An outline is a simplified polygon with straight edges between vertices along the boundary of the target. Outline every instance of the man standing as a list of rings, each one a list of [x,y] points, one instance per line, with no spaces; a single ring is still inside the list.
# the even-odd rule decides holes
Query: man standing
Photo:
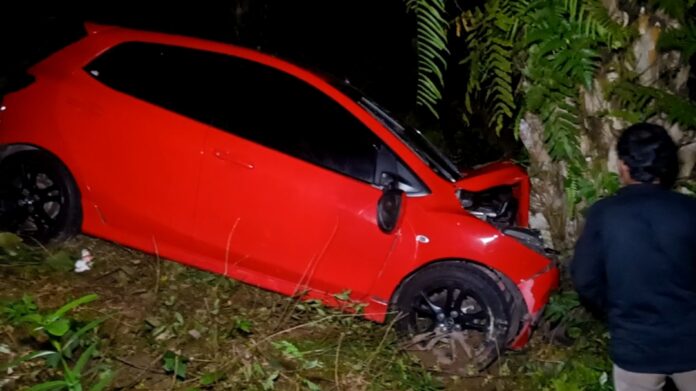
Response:
[[[582,302],[593,312],[607,317],[611,337],[610,354],[614,364],[614,383],[617,391],[661,390],[667,377],[671,377],[680,391],[696,391],[696,198],[670,191],[678,172],[677,148],[665,129],[659,126],[643,123],[634,125],[625,130],[617,144],[620,176],[624,187],[615,195],[597,202],[588,212],[585,227],[577,244],[571,267],[572,279]]]

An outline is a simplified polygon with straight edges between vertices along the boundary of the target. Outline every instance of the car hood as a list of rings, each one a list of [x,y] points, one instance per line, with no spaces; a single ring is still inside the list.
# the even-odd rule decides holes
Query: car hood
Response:
[[[528,227],[529,219],[530,193],[530,184],[529,177],[523,168],[510,161],[499,161],[476,167],[462,172],[462,178],[455,182],[455,186],[457,190],[463,190],[469,193],[473,193],[486,194],[488,189],[504,187],[510,187],[512,192],[513,197],[517,199],[518,203],[515,225],[521,227]]]
[[[455,183],[456,187],[469,191],[475,192],[485,190],[494,187],[505,185],[512,186],[523,185],[528,189],[529,179],[527,174],[521,167],[510,161],[500,161],[482,165],[462,172],[462,178]]]

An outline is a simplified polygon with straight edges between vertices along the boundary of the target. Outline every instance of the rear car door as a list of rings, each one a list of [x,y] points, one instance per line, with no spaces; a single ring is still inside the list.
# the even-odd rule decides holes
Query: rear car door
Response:
[[[102,224],[86,228],[96,234],[104,234],[114,240],[155,252],[164,252],[170,257],[187,259],[189,255],[186,250],[193,239],[194,210],[201,157],[200,153],[208,127],[198,119],[205,115],[205,92],[199,88],[199,80],[206,76],[192,72],[188,64],[167,46],[140,42],[126,42],[113,47],[86,66],[76,77],[77,86],[66,100],[68,108],[76,112],[75,119],[71,125],[81,129],[82,144],[89,147],[76,152],[84,162],[80,167],[87,179],[85,197],[92,201]]]

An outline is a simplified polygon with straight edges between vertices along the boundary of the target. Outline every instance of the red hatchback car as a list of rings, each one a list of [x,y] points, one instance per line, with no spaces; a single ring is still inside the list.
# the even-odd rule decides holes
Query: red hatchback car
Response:
[[[501,346],[521,347],[558,281],[558,272],[538,235],[528,226],[529,180],[524,171],[511,163],[496,163],[462,173],[416,130],[400,123],[374,102],[346,86],[326,80],[288,62],[248,49],[192,38],[89,24],[87,36],[29,69],[34,82],[4,97],[0,113],[0,228],[43,241],[62,240],[80,231],[288,295],[300,294],[336,305],[332,295],[349,289],[352,299],[366,303],[365,317],[381,323],[393,312],[397,329],[413,337],[414,345],[425,349],[460,341],[466,353],[483,366],[494,359]]]

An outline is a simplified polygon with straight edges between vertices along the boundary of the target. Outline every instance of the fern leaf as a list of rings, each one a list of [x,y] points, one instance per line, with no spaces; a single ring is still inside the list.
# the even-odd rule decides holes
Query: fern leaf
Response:
[[[444,57],[449,53],[447,47],[447,23],[444,18],[445,10],[445,0],[408,0],[406,4],[408,10],[416,15],[416,48],[418,59],[418,78],[416,100],[417,104],[426,108],[437,118],[438,114],[435,107],[442,97],[441,90],[444,86],[443,72],[447,66],[447,61]]]
[[[491,0],[485,4],[485,10],[476,9],[461,15],[466,25],[475,27],[468,31],[466,41],[470,54],[461,62],[469,66],[469,77],[466,90],[465,103],[466,112],[463,119],[468,122],[468,115],[473,114],[472,100],[479,100],[487,109],[488,119],[487,124],[499,133],[507,122],[513,120],[517,111],[516,101],[513,92],[513,66],[514,46],[510,31],[518,25],[519,18],[515,13],[515,0]],[[481,85],[488,85],[486,91],[482,95]]]
[[[658,44],[659,49],[664,50],[676,50],[681,51],[683,55],[682,59],[685,63],[689,63],[690,59],[696,52],[696,24],[690,23],[681,28],[670,28],[661,35]]]
[[[604,5],[601,0],[584,0],[582,6],[583,10],[582,14],[586,16],[584,22],[586,31],[590,33],[588,35],[597,39],[604,43],[609,47],[613,49],[624,47],[631,42],[635,34],[635,31],[623,26],[611,18],[607,9]]]
[[[688,127],[696,127],[696,103],[686,98],[675,95],[667,91],[652,87],[643,86],[630,81],[624,81],[616,83],[607,93],[617,98],[626,111],[636,113],[642,113],[644,120],[661,113],[666,114],[669,121],[679,123]]]
[[[651,6],[662,10],[667,14],[672,17],[681,21],[683,21],[688,12],[694,5],[694,1],[690,0],[650,0],[649,3]]]

